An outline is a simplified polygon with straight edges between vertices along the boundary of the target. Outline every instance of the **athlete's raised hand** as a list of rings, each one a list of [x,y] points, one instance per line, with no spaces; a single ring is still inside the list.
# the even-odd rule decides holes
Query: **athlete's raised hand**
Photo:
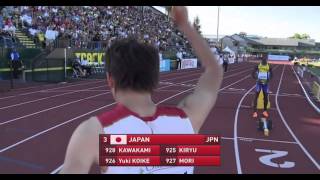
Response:
[[[172,6],[172,8],[171,15],[174,21],[177,25],[178,27],[182,28],[189,24],[188,17],[188,12],[186,7],[184,6]]]
[[[173,6],[172,10],[171,15],[179,30],[183,32],[191,44],[196,53],[197,57],[201,64],[205,69],[198,82],[198,84],[193,93],[185,98],[178,106],[184,110],[190,119],[192,123],[193,127],[196,132],[199,132],[200,129],[215,103],[220,86],[222,81],[223,73],[222,68],[219,64],[218,61],[210,49],[208,44],[194,28],[188,21],[188,15],[187,8],[183,6]]]

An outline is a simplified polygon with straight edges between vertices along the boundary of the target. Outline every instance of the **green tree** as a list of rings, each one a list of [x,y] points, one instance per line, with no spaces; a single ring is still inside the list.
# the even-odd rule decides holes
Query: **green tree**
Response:
[[[310,39],[310,36],[307,34],[305,33],[301,35],[301,38],[304,39]]]
[[[310,36],[308,34],[304,33],[302,34],[296,33],[291,37],[289,38],[296,39],[310,39]]]

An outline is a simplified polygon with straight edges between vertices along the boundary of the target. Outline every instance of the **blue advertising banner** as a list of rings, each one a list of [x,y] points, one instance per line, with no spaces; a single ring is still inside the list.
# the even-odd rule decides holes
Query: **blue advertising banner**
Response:
[[[168,59],[164,59],[160,61],[160,72],[169,71],[170,71],[170,60]]]

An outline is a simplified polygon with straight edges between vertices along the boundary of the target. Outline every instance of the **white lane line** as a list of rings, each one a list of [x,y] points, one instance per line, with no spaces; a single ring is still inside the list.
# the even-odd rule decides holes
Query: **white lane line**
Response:
[[[62,169],[63,165],[63,164],[57,168],[50,173],[51,174],[56,174]]]
[[[5,121],[0,123],[0,126],[10,123],[11,123],[20,119],[21,119],[32,116],[45,112],[55,109],[65,106],[75,103],[86,100],[96,97],[108,94],[111,92],[105,92],[107,93],[102,93],[95,95],[84,98],[83,98],[73,101],[66,103],[56,106],[49,108],[39,111],[29,114],[22,116],[9,120]]]
[[[102,109],[110,106],[114,104],[116,102],[109,104],[96,109],[71,119],[57,125],[45,130],[28,137],[16,143],[6,147],[0,150],[0,153],[2,153],[23,143],[30,140],[47,132],[57,128],[63,125],[68,123],[85,116],[93,113],[98,111]]]
[[[297,98],[306,99],[306,97],[299,95],[295,94],[291,94],[283,93],[278,95],[281,97]],[[232,94],[241,95],[245,93],[241,91],[240,91],[224,91],[219,93],[228,94]],[[276,96],[276,94],[269,94],[269,96]],[[251,92],[249,93],[250,95],[255,94],[254,92]]]
[[[233,91],[245,91],[246,89],[241,88],[243,89],[235,88],[228,88],[228,90]]]
[[[92,84],[101,83],[98,81],[99,82],[95,81],[97,82],[93,82],[81,83],[72,85],[60,87],[45,89],[46,90],[52,90],[66,88],[77,86]],[[9,96],[0,98],[0,100],[3,99],[14,98],[12,97],[22,96],[26,95],[33,94],[43,91],[44,90],[38,90],[40,91],[35,91],[26,93],[18,94],[13,96]]]
[[[97,95],[91,96],[81,99],[73,101],[63,104],[49,108],[39,111],[29,114],[22,116],[9,120],[2,122],[0,122],[0,126],[6,124],[28,117],[42,113],[50,110],[59,108],[65,106],[81,101],[93,98],[101,95],[108,94],[111,92],[109,91],[105,93],[101,93]],[[160,90],[165,88],[173,86],[174,85],[167,85],[169,86],[165,86],[157,88],[156,90]]]
[[[249,68],[240,68],[238,69],[234,69],[229,71],[229,72],[238,71],[240,69],[242,70],[234,75],[241,74],[243,72],[249,71],[247,69]],[[198,72],[196,73],[195,73],[185,76],[184,77],[190,77],[188,76],[198,75],[204,72]],[[177,78],[167,79],[170,80],[174,80],[178,79],[183,78],[183,77],[175,77]],[[245,71],[242,71],[243,70]]]
[[[83,89],[85,90],[64,90],[50,91],[42,91],[39,93],[49,93],[64,92],[104,92],[109,90],[89,90]],[[101,87],[103,86],[97,86],[99,87],[94,87],[97,88]],[[103,87],[106,87],[105,84]]]
[[[250,70],[243,70],[245,71],[241,71],[237,73],[227,76],[223,77],[223,81],[224,80],[228,78],[233,77],[239,74],[249,71]],[[200,77],[192,79],[190,80],[182,82],[184,83],[198,80],[199,78]],[[167,83],[165,82],[170,83],[171,83],[173,82],[162,81],[162,83]],[[247,75],[248,77],[251,75]]]
[[[242,174],[241,164],[239,155],[238,140],[237,132],[238,118],[239,112],[241,105],[245,98],[255,87],[255,85],[247,91],[242,97],[238,104],[236,111],[234,122],[234,141],[235,157],[236,161],[237,171],[238,174]]]
[[[48,99],[55,97],[58,97],[70,94],[72,94],[82,91],[84,91],[97,88],[106,87],[104,84],[103,86],[99,86],[95,87],[82,90],[76,91],[73,90],[73,91],[65,93],[54,95],[46,97],[33,100],[29,101],[26,101],[24,102],[11,105],[2,107],[0,107],[0,110],[7,109],[13,107],[19,106],[22,105],[36,102]],[[105,89],[104,93],[106,91]]]
[[[241,105],[240,107],[243,109],[252,109],[253,111],[253,107],[248,105]],[[276,108],[269,108],[269,110],[274,110],[275,112]],[[250,94],[250,93],[249,92],[249,94]]]
[[[238,137],[239,140],[248,141],[253,142],[251,141],[256,141],[271,142],[279,143],[294,144],[298,144],[298,143],[290,141],[274,140],[266,139],[252,138],[242,137]]]
[[[242,141],[244,141],[250,142],[257,141],[269,142],[278,143],[293,144],[299,145],[298,144],[297,142],[289,141],[276,140],[266,139],[253,138],[245,137],[240,137],[239,135],[238,139]],[[221,139],[230,140],[232,140],[233,142],[234,138],[228,137],[221,137]]]
[[[318,106],[314,104],[306,91],[301,82],[294,69],[293,68],[292,66],[291,68],[295,75],[299,83],[299,84],[303,91],[305,96],[307,99],[307,100],[311,106],[315,109],[316,112],[320,113],[320,108],[318,107],[316,107]]]
[[[280,79],[280,80],[277,91],[276,100],[276,105],[277,109],[282,121],[294,139],[298,144],[307,157],[308,157],[317,168],[319,171],[320,169],[320,165],[318,163],[311,155],[306,149],[295,135],[287,123],[280,109],[278,101],[278,96],[280,89],[283,77],[284,71],[286,66],[284,66],[282,72]]]

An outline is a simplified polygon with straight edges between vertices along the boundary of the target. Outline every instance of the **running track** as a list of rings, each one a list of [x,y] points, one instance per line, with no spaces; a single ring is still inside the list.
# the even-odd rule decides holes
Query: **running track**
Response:
[[[246,62],[229,66],[229,71],[225,73],[224,78],[215,107],[212,111],[201,129],[201,133],[220,134],[222,138],[222,167],[196,167],[195,173],[207,173],[211,174],[224,173],[320,173],[320,145],[318,141],[320,137],[320,120],[319,115],[308,103],[301,89],[290,65],[274,65],[274,77],[270,87],[271,93],[270,97],[271,105],[270,115],[275,126],[269,137],[264,137],[262,133],[256,130],[256,123],[251,117],[251,104],[253,96],[252,90],[254,83],[250,76],[252,68],[255,64]],[[115,104],[104,80],[90,80],[72,83],[43,85],[34,87],[23,88],[0,94],[0,173],[55,173],[59,171],[63,162],[67,144],[74,129],[83,121],[106,110],[110,110]],[[160,83],[153,96],[155,102],[166,105],[175,105],[192,91],[202,71],[200,68],[161,74]],[[92,167],[91,173],[98,173],[98,167]]]

